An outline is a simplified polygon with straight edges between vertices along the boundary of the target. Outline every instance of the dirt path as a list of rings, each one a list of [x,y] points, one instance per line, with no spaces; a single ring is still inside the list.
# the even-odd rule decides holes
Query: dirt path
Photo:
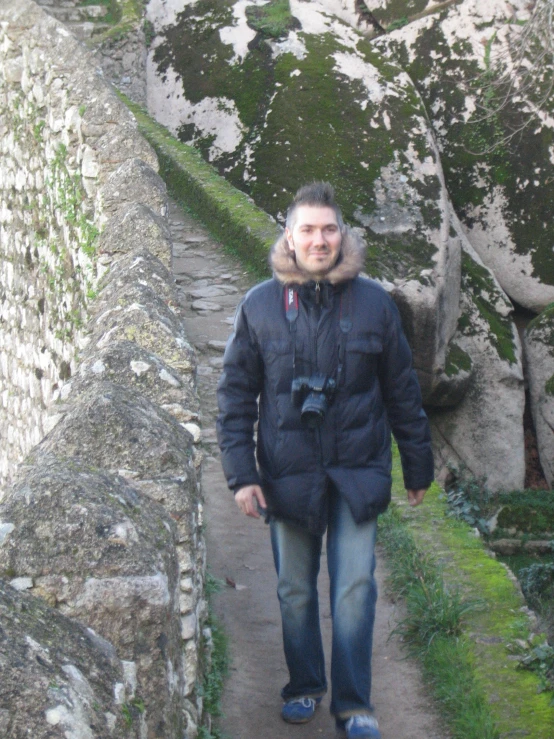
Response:
[[[202,482],[206,503],[208,560],[211,574],[229,583],[214,599],[214,607],[229,637],[232,665],[223,700],[222,732],[231,739],[283,739],[336,737],[334,723],[328,711],[328,695],[313,722],[305,726],[289,726],[280,719],[280,689],[288,679],[282,651],[280,625],[268,528],[262,522],[244,518],[239,513],[222,475],[215,438],[216,399],[215,388],[221,367],[223,346],[230,332],[235,307],[240,297],[252,283],[238,263],[222,253],[199,224],[172,204],[170,218],[174,244],[173,271],[183,291],[188,336],[199,352],[198,386],[202,409],[203,443],[206,453]],[[374,643],[373,672],[373,700],[384,739],[447,739],[447,732],[431,706],[416,665],[405,659],[396,640],[388,638],[395,623],[396,607],[386,596],[383,581],[383,568],[379,564],[377,573],[380,589]],[[327,654],[330,642],[330,621],[327,573],[323,554],[320,580],[322,625]]]

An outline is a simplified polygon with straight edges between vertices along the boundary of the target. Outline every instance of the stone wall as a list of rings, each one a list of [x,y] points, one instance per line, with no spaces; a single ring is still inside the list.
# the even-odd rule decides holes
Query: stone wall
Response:
[[[189,432],[198,419],[194,355],[184,332],[169,266],[171,243],[166,221],[167,197],[154,152],[137,131],[135,120],[104,81],[91,56],[62,26],[29,0],[5,0],[0,8],[0,130],[2,135],[0,171],[0,417],[2,492],[0,496],[0,577],[87,626],[113,645],[125,669],[133,701],[118,707],[136,726],[136,737],[195,738],[201,717],[202,643],[209,643],[204,593],[205,549],[202,533],[202,506],[197,479],[200,457]],[[0,709],[9,737],[18,719],[10,691],[1,690]],[[34,725],[34,737],[51,735],[46,711],[43,728]]]

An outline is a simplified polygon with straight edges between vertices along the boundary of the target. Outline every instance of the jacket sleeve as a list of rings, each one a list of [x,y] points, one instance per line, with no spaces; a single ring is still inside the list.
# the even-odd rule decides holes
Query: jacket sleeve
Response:
[[[400,452],[405,485],[406,489],[420,489],[429,487],[434,478],[434,466],[429,423],[423,408],[420,387],[412,362],[411,351],[402,328],[399,312],[393,300],[388,298],[387,322],[380,371],[380,382],[389,422]]]
[[[258,418],[258,409],[257,400],[261,390],[263,375],[263,364],[259,349],[246,319],[244,301],[239,306],[235,317],[234,330],[230,337],[225,350],[222,374],[218,384],[217,393],[219,412],[216,426],[223,470],[229,487],[234,492],[247,485],[260,484],[255,458],[254,426]]]

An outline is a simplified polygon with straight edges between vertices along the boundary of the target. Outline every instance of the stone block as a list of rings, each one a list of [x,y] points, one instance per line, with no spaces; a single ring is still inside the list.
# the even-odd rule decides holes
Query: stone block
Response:
[[[39,599],[15,590],[0,579],[0,619],[3,637],[0,643],[0,661],[2,665],[2,679],[0,683],[0,736],[5,737],[31,736],[35,739],[49,739],[54,736],[92,737],[91,727],[95,727],[95,735],[119,739],[133,739],[137,737],[136,726],[129,726],[122,705],[134,697],[126,685],[123,667],[112,645],[83,626],[49,607]]]
[[[98,249],[101,254],[122,255],[136,251],[138,244],[156,257],[168,268],[170,267],[171,253],[171,237],[166,221],[146,205],[137,203],[129,205],[126,209],[119,212],[116,217],[111,218],[99,238]]]
[[[167,193],[165,183],[149,165],[138,159],[132,159],[125,162],[109,176],[106,182],[98,191],[102,202],[105,222],[110,217],[134,204],[139,203],[149,207],[161,216],[165,216],[167,212]]]
[[[149,735],[170,728],[178,735],[183,716],[178,700],[184,689],[181,661],[181,628],[178,599],[179,571],[175,548],[176,532],[175,522],[163,508],[138,492],[121,478],[101,471],[74,458],[70,462],[38,449],[22,468],[18,481],[0,506],[0,520],[14,527],[0,545],[0,570],[18,578],[31,577],[34,583],[31,593],[42,597],[72,619],[77,619],[114,644],[120,658],[136,664],[138,697],[145,703],[144,718]],[[169,688],[174,679],[177,683],[176,691]]]

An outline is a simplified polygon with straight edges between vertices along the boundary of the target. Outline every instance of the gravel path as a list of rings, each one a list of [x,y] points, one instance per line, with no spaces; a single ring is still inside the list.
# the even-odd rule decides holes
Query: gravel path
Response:
[[[310,725],[289,726],[280,719],[280,688],[288,679],[282,651],[279,615],[267,525],[241,516],[225,483],[219,462],[215,434],[216,401],[215,389],[221,366],[224,344],[230,332],[235,308],[240,297],[253,283],[237,261],[224,254],[200,225],[171,203],[170,221],[174,244],[173,269],[186,309],[186,327],[189,339],[196,347],[199,356],[198,385],[201,407],[205,455],[202,482],[206,505],[208,560],[211,573],[228,584],[214,599],[214,607],[229,637],[232,664],[223,699],[223,716],[219,721],[220,728],[228,739],[301,739],[336,737],[334,723],[328,711],[328,695]],[[388,637],[398,618],[397,607],[385,594],[383,565],[379,563],[377,570],[380,593],[375,630],[373,666],[373,700],[384,739],[447,739],[448,734],[424,690],[417,666],[405,658],[396,640]],[[330,642],[330,617],[328,601],[328,584],[324,553],[320,581],[322,625],[327,654]]]

